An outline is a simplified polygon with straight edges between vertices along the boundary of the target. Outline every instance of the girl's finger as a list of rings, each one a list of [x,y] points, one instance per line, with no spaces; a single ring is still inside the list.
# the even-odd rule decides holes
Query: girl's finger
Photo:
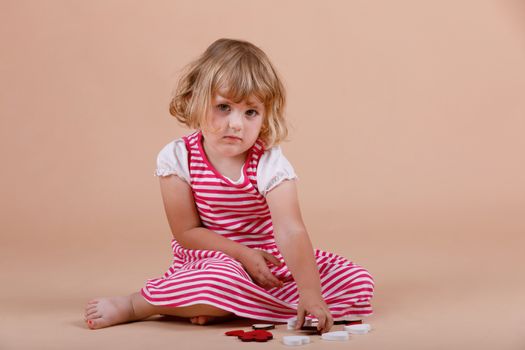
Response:
[[[260,278],[265,279],[269,285],[274,286],[276,287],[281,285],[281,282],[273,275],[268,267],[269,266],[263,265],[265,266],[260,266],[259,271]]]
[[[264,251],[264,258],[270,262],[274,265],[277,266],[279,266],[283,263],[273,255],[269,253]]]
[[[330,311],[328,307],[326,307],[326,311],[328,316],[327,321],[327,326],[329,330],[333,325],[334,323],[333,318]]]
[[[306,310],[301,306],[299,306],[297,312],[297,319],[296,330],[299,330],[303,325],[305,320]]]
[[[327,332],[332,328],[333,324],[333,319],[330,312],[328,308],[323,308],[323,310],[322,311],[325,316],[325,320],[323,328],[323,332]]]
[[[270,281],[266,275],[261,273],[259,276],[258,281],[259,279],[259,285],[265,289],[270,289],[273,287],[273,283]]]
[[[329,319],[328,319],[325,327],[326,331],[328,331],[332,328],[333,324],[333,320],[331,316],[330,315]]]
[[[265,277],[269,284],[270,284],[275,287],[281,286],[282,282],[274,275],[268,270],[265,273]]]
[[[316,313],[314,314],[318,320],[318,324],[317,329],[320,330],[325,330],[326,320],[326,316],[323,310],[316,310]]]
[[[260,274],[256,276],[256,281],[259,286],[266,289],[267,285],[267,282],[265,277],[261,274]]]

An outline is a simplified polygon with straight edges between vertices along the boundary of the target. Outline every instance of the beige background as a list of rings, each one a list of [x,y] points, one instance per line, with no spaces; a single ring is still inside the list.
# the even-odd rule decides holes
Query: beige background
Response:
[[[284,78],[289,98],[287,113],[294,127],[283,149],[300,176],[299,187],[303,215],[315,246],[342,254],[367,267],[376,279],[375,314],[367,320],[375,329],[367,336],[353,336],[349,344],[326,344],[316,338],[309,348],[400,349],[525,349],[525,291],[523,251],[525,227],[525,8],[523,1],[259,1],[5,1],[0,1],[0,91],[2,179],[1,183],[0,306],[0,349],[100,349],[114,347],[137,349],[149,346],[208,348],[212,344],[219,349],[277,347],[282,336],[290,333],[280,326],[272,345],[246,344],[221,335],[238,323],[201,327],[171,320],[136,323],[90,332],[83,324],[83,306],[90,297],[127,294],[139,289],[148,278],[160,276],[170,263],[170,234],[162,206],[157,179],[153,176],[156,154],[166,143],[187,133],[168,113],[168,100],[180,69],[219,37],[247,39],[266,51]]]

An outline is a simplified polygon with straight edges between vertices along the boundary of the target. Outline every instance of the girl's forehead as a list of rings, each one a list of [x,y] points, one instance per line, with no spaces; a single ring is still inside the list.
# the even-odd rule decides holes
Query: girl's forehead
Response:
[[[263,106],[263,103],[254,95],[252,95],[248,96],[241,101],[235,102],[232,98],[228,96],[227,92],[223,90],[219,90],[213,96],[215,100],[224,101],[226,101],[232,103],[244,103],[250,106],[254,106],[261,107]]]

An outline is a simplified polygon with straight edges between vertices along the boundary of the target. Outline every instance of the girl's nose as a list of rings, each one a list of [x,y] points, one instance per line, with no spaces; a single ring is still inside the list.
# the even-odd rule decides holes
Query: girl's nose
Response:
[[[236,130],[241,130],[242,126],[242,116],[237,113],[232,113],[230,114],[229,123],[229,128]]]

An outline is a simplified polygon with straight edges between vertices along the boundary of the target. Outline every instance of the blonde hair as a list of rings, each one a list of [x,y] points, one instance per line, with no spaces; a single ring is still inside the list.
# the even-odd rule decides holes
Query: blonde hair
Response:
[[[259,137],[265,144],[265,148],[269,148],[285,140],[288,134],[288,128],[284,115],[284,111],[286,99],[284,87],[277,73],[266,54],[258,47],[246,41],[222,38],[212,43],[200,57],[186,66],[184,71],[179,80],[169,107],[170,114],[177,118],[179,122],[191,128],[199,129],[208,125],[207,117],[211,100],[215,93],[222,89],[226,90],[226,97],[237,103],[242,101],[253,95],[264,105],[265,115]]]

